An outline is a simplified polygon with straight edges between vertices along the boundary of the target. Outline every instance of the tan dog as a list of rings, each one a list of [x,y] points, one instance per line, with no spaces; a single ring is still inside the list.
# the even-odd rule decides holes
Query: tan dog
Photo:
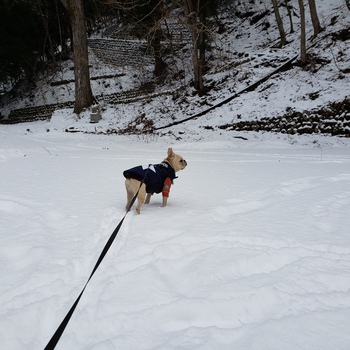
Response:
[[[131,202],[138,190],[139,192],[137,198],[138,202],[136,209],[137,213],[140,214],[140,210],[143,203],[149,204],[152,193],[158,193],[162,192],[163,198],[162,206],[164,207],[167,205],[167,201],[169,194],[171,185],[176,177],[175,173],[186,168],[187,164],[183,157],[173,152],[172,148],[168,148],[168,155],[161,164],[151,164],[144,166],[138,166],[127,170],[123,172],[124,177],[126,178],[125,185],[127,193],[127,199],[126,210],[128,210]],[[143,181],[143,183],[140,188],[141,181]]]

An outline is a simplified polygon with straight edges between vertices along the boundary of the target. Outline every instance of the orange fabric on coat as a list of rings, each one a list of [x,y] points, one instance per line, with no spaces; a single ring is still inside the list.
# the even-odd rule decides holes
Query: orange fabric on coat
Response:
[[[162,196],[165,197],[169,197],[170,189],[170,188],[172,184],[172,180],[168,177],[167,177],[164,182],[162,193]]]

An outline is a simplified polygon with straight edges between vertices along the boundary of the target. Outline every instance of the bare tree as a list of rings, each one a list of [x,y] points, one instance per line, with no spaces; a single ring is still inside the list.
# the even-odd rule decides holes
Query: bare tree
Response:
[[[192,52],[194,71],[194,86],[200,95],[205,94],[205,90],[203,77],[206,65],[206,51],[208,50],[209,32],[208,28],[209,18],[217,16],[217,11],[219,4],[219,0],[182,0],[183,7],[187,25],[191,33],[192,43]]]
[[[220,0],[178,0],[171,2],[163,2],[163,0],[100,0],[109,4],[123,12],[125,16],[133,19],[134,24],[144,37],[148,38],[152,46],[155,58],[155,67],[154,72],[155,76],[161,76],[165,69],[165,63],[161,55],[160,45],[163,34],[161,28],[161,24],[164,23],[167,17],[167,7],[171,5],[183,8],[185,19],[181,18],[181,22],[186,24],[190,30],[193,48],[192,49],[192,57],[194,69],[194,86],[199,94],[203,94],[205,90],[203,79],[206,63],[206,54],[208,38],[207,24],[209,17],[215,15]]]
[[[162,37],[161,24],[165,19],[165,13],[163,0],[157,0],[153,3],[149,3],[152,9],[148,9],[150,13],[145,15],[142,19],[148,19],[145,24],[148,31],[147,35],[149,38],[153,51],[155,61],[154,74],[157,77],[161,76],[164,72],[166,68],[166,64],[163,60],[161,49],[161,41]]]
[[[192,52],[192,56],[194,68],[194,84],[195,88],[199,91],[204,91],[203,74],[203,68],[202,70],[199,54],[200,41],[202,37],[203,25],[199,20],[199,12],[200,0],[197,0],[196,8],[193,6],[193,2],[190,0],[184,0],[184,11],[186,19],[186,22],[190,30],[191,34],[193,47]]]
[[[120,1],[112,0],[114,2],[114,6],[117,6],[121,11],[125,11],[132,18],[135,32],[138,32],[139,36],[146,38],[153,51],[154,60],[154,75],[158,77],[162,76],[166,68],[166,64],[163,59],[161,41],[163,37],[161,26],[166,17],[166,13],[163,0],[118,0]]]
[[[290,32],[291,34],[294,33],[293,22],[292,18],[292,14],[290,6],[288,3],[288,0],[283,1],[285,2],[285,6],[287,10],[289,20],[290,24]]]
[[[133,28],[133,34],[140,38],[146,39],[151,47],[155,61],[154,74],[157,77],[161,76],[164,72],[166,68],[166,64],[163,59],[162,52],[161,41],[163,37],[161,26],[165,21],[167,16],[163,0],[100,0],[104,3],[107,4],[119,12],[119,19],[126,24],[132,24]]]
[[[300,11],[301,31],[300,40],[300,58],[301,64],[302,66],[306,64],[307,59],[306,54],[306,36],[305,17],[305,10],[303,0],[298,0],[299,7]]]
[[[309,6],[311,19],[314,31],[313,39],[314,38],[318,37],[317,36],[323,29],[320,24],[318,17],[316,5],[315,0],[309,0]]]
[[[281,47],[285,46],[287,42],[285,33],[282,20],[280,15],[278,6],[277,1],[278,0],[271,0],[272,2],[275,15],[277,24],[279,30],[281,42],[280,40],[280,47]]]
[[[89,107],[93,104],[94,100],[91,88],[90,81],[87,36],[87,32],[82,0],[60,0],[62,4],[67,11],[69,16],[72,30],[73,58],[74,64],[75,86],[75,102],[74,113],[79,114],[84,108]]]

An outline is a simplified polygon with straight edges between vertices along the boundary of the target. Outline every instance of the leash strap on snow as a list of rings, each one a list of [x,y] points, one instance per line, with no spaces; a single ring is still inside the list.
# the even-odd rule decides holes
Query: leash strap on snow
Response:
[[[50,340],[46,346],[44,350],[51,350],[55,348],[66,327],[78,304],[90,280],[94,274],[104,258],[112,244],[118,233],[123,223],[126,216],[131,209],[143,184],[148,170],[147,170],[144,178],[141,182],[138,190],[132,199],[127,210],[122,219],[113,232],[102,251],[96,263],[94,268],[83,289],[71,308]]]

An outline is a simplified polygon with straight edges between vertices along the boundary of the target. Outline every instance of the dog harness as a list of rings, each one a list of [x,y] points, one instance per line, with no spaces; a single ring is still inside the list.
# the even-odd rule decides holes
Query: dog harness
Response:
[[[162,192],[163,197],[169,197],[170,188],[173,182],[176,177],[174,169],[167,162],[163,162],[158,164],[141,165],[124,171],[123,174],[125,178],[129,179],[131,178],[140,181],[144,180],[146,187],[146,193],[158,193]]]

